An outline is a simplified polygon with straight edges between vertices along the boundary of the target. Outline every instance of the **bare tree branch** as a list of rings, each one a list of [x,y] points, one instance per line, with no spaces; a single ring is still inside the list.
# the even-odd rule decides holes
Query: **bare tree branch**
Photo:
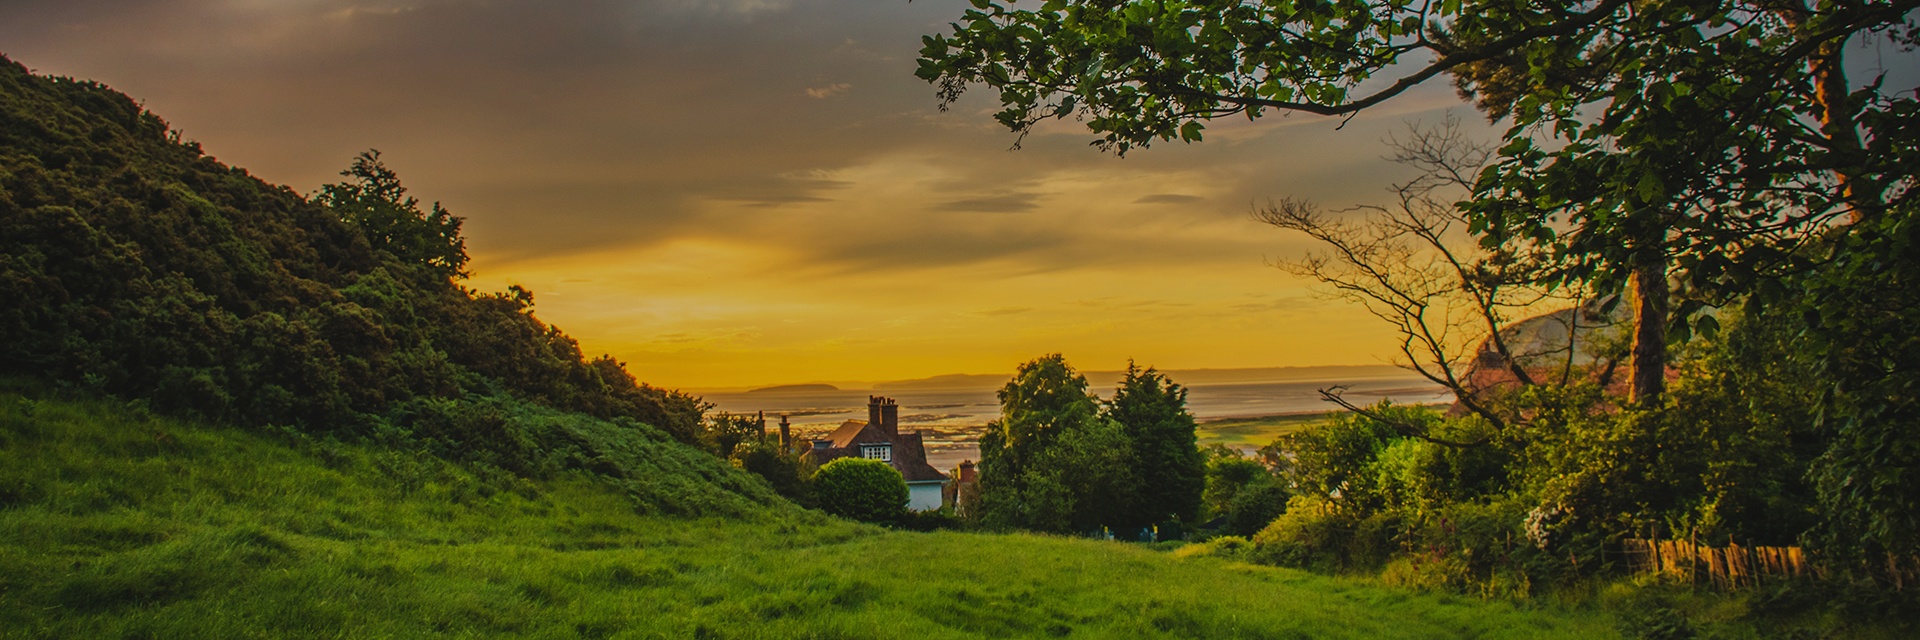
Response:
[[[1492,150],[1468,140],[1453,117],[1434,127],[1413,126],[1407,135],[1389,138],[1396,161],[1421,169],[1420,178],[1392,187],[1397,201],[1391,206],[1358,206],[1325,214],[1309,201],[1287,197],[1252,212],[1255,220],[1308,235],[1321,249],[1278,266],[1328,287],[1334,296],[1357,302],[1400,334],[1400,365],[1453,392],[1460,407],[1482,417],[1501,430],[1523,417],[1503,414],[1483,396],[1490,389],[1468,375],[1493,362],[1474,362],[1483,356],[1498,359],[1498,366],[1522,386],[1538,384],[1526,360],[1546,354],[1516,353],[1503,329],[1512,317],[1524,317],[1580,297],[1584,292],[1572,290],[1556,292],[1531,284],[1542,281],[1543,259],[1520,250],[1485,250],[1466,235],[1467,220],[1446,198],[1465,195]],[[1321,391],[1325,399],[1351,411],[1373,415],[1340,398],[1337,389]],[[1574,345],[1569,339],[1567,360],[1571,369]],[[1439,442],[1451,446],[1472,446],[1477,443]]]

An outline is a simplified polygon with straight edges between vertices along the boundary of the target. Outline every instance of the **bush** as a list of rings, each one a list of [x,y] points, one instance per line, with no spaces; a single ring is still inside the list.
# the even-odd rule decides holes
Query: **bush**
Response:
[[[1398,540],[1404,530],[1404,519],[1397,512],[1382,512],[1362,517],[1333,507],[1327,501],[1307,496],[1296,496],[1287,503],[1286,512],[1253,537],[1255,548],[1250,559],[1260,563],[1328,571],[1359,568],[1378,568],[1399,548]]]
[[[1245,560],[1254,549],[1254,545],[1244,537],[1234,536],[1223,536],[1204,542],[1184,545],[1173,551],[1173,555],[1184,558],[1195,557],[1215,557],[1230,560]]]
[[[764,478],[774,491],[782,496],[802,505],[810,504],[805,478],[807,466],[803,458],[792,452],[783,450],[775,443],[762,440],[753,440],[739,444],[733,450],[730,459],[734,466]]]
[[[840,458],[823,465],[813,478],[812,494],[820,508],[832,514],[857,520],[879,523],[897,521],[904,511],[909,498],[908,488],[901,474],[884,462],[859,458]]]
[[[1289,496],[1287,491],[1276,483],[1269,481],[1249,485],[1237,492],[1228,504],[1226,529],[1234,536],[1253,536],[1286,511]]]
[[[939,530],[961,529],[964,524],[963,520],[956,516],[951,509],[938,509],[940,510],[920,511],[904,510],[894,522],[894,528],[911,531],[928,532]]]
[[[1313,568],[1330,571],[1341,567],[1343,560],[1337,549],[1340,542],[1350,536],[1354,528],[1354,518],[1327,508],[1325,501],[1305,496],[1296,496],[1290,500],[1285,513],[1252,537],[1255,548],[1250,558],[1259,563],[1300,568]]]
[[[1253,484],[1274,484],[1277,480],[1269,470],[1258,461],[1242,456],[1238,452],[1222,447],[1214,452],[1206,467],[1205,487],[1202,500],[1205,518],[1210,519],[1229,516],[1231,509],[1231,503],[1241,490]]]

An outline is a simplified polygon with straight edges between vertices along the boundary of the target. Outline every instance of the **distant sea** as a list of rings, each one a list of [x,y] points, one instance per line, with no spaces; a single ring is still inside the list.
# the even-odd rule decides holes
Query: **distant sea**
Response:
[[[987,422],[1000,418],[996,392],[1007,380],[980,376],[954,376],[943,379],[872,385],[866,388],[830,388],[826,385],[801,385],[746,391],[696,391],[718,410],[738,414],[765,412],[770,433],[786,414],[799,436],[810,437],[823,434],[847,420],[865,420],[869,395],[885,395],[898,401],[902,431],[926,430],[930,464],[946,472],[963,459],[978,459],[977,441]],[[1246,370],[1240,375],[1220,370],[1194,372],[1190,378],[1213,381],[1189,384],[1189,410],[1202,422],[1218,419],[1329,412],[1339,408],[1320,399],[1319,389],[1345,385],[1345,398],[1357,404],[1369,404],[1385,398],[1409,405],[1451,402],[1451,393],[1412,373],[1387,367],[1327,367],[1314,370]],[[1113,385],[1100,383],[1113,375],[1090,374],[1096,394],[1110,396]],[[1287,379],[1231,381],[1235,378],[1291,378]],[[1304,379],[1302,373],[1322,374],[1329,377]],[[1171,371],[1167,374],[1178,383],[1183,372]]]

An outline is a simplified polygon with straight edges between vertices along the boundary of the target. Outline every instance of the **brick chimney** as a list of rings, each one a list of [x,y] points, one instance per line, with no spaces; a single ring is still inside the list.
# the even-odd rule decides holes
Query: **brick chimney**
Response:
[[[959,465],[957,477],[958,481],[964,483],[971,483],[977,481],[977,472],[975,463],[969,459],[964,461]]]
[[[879,427],[881,431],[890,437],[898,437],[898,406],[893,399],[882,396],[870,396],[869,400],[868,411],[869,416],[868,423]]]
[[[881,407],[881,426],[889,437],[897,437],[899,433],[898,428],[898,406],[892,398],[883,398],[884,403]]]
[[[787,414],[782,414],[779,424],[779,438],[780,447],[783,452],[789,450],[792,445],[789,420]]]

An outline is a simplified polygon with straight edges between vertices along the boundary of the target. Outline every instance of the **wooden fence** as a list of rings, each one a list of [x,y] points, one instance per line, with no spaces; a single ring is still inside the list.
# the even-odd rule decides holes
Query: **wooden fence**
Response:
[[[1726,547],[1712,547],[1687,540],[1627,539],[1623,544],[1631,569],[1636,572],[1666,574],[1694,583],[1706,582],[1723,589],[1758,585],[1767,580],[1813,577],[1821,580],[1828,577],[1828,568],[1813,559],[1801,547],[1741,546],[1730,541]],[[1889,554],[1883,567],[1869,566],[1863,568],[1876,577],[1886,579],[1897,590],[1903,590],[1906,584],[1920,582],[1920,558],[1904,558]]]

